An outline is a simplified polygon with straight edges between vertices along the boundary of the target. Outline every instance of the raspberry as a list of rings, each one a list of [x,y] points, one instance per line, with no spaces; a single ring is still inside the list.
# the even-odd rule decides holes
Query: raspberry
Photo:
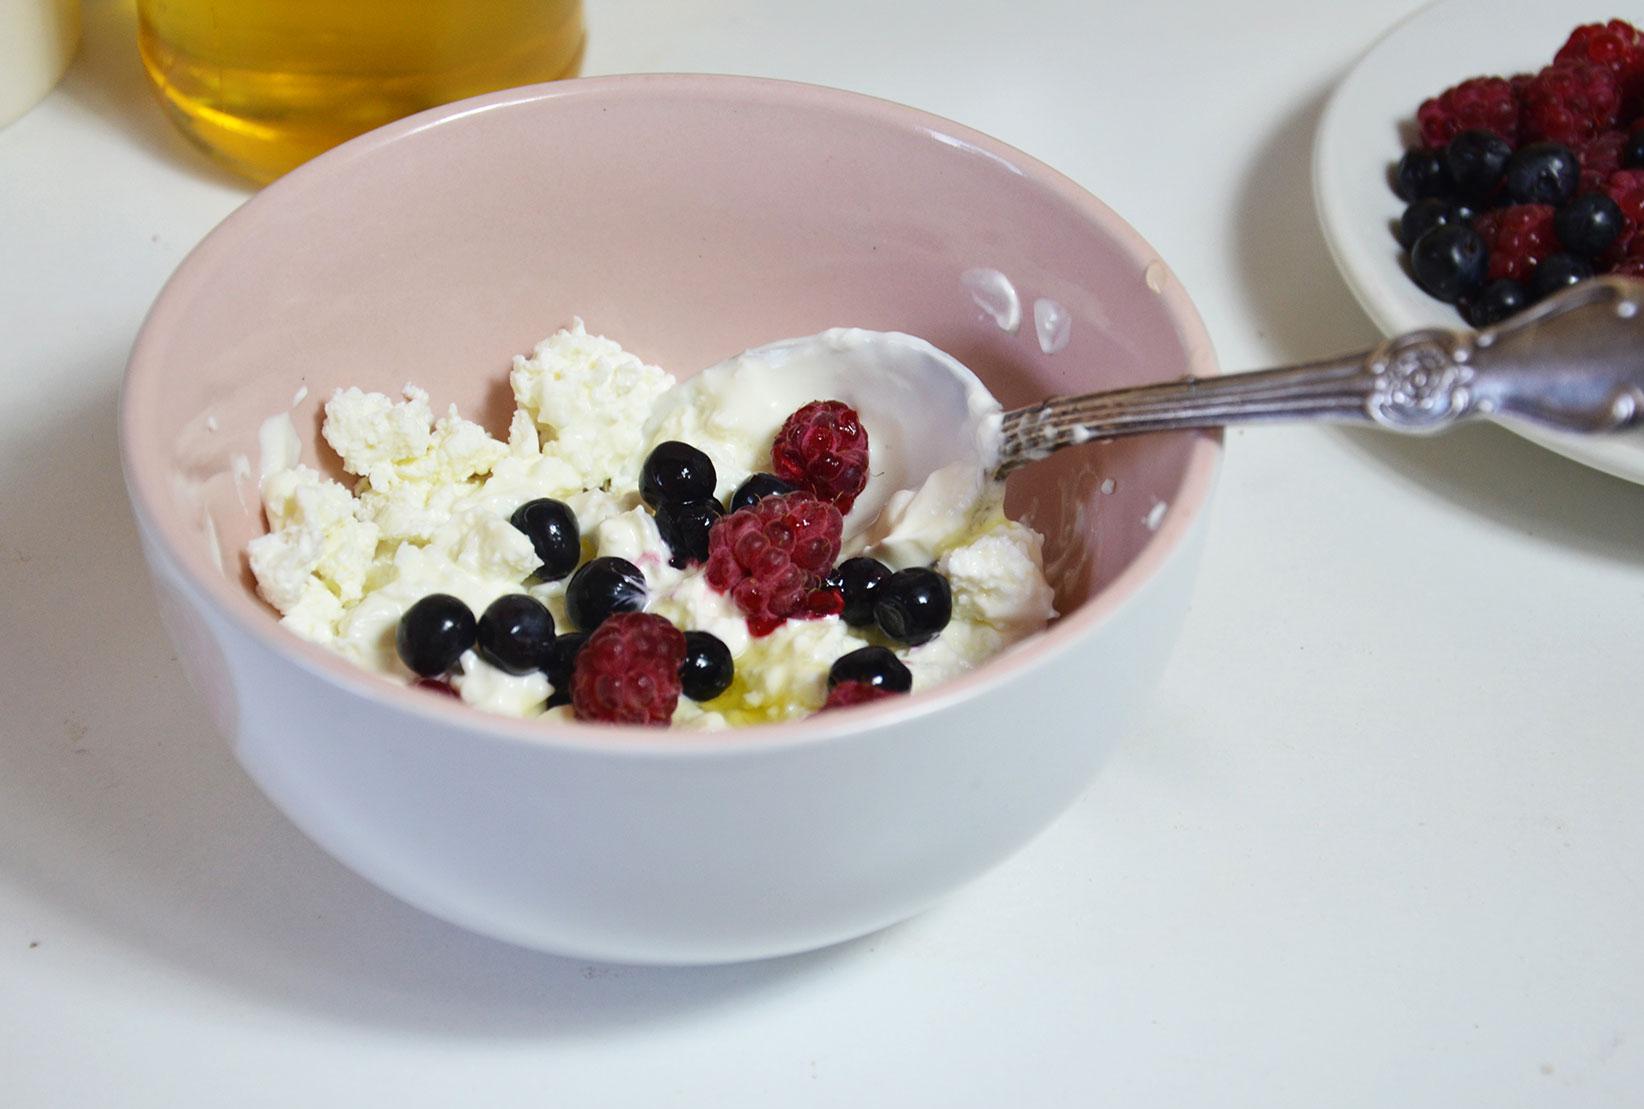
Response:
[[[1484,241],[1489,254],[1486,280],[1492,281],[1503,278],[1526,282],[1543,259],[1558,249],[1553,206],[1540,204],[1520,204],[1483,212],[1475,221],[1475,228]]]
[[[454,687],[447,681],[443,679],[424,677],[412,682],[412,687],[424,690],[444,696],[455,698],[460,696]]]
[[[830,690],[822,710],[845,707],[867,703],[898,695],[893,691],[882,686],[876,686],[866,681],[845,681],[837,684]]]
[[[1517,145],[1520,126],[1520,106],[1512,85],[1503,78],[1491,76],[1469,79],[1422,103],[1416,114],[1423,141],[1428,148],[1441,148],[1462,131],[1476,129],[1491,131],[1512,144]]]
[[[680,671],[686,656],[685,636],[665,618],[652,614],[628,612],[612,614],[599,625],[576,655],[572,679],[572,703],[578,720],[631,724],[668,725],[681,693]]]
[[[1636,258],[1644,255],[1644,234],[1639,234],[1644,225],[1644,169],[1622,170],[1610,174],[1604,189],[1622,211],[1623,227],[1612,250],[1613,254]]]
[[[807,618],[835,613],[843,609],[843,597],[821,586],[840,550],[843,521],[838,508],[807,493],[796,493],[766,497],[715,522],[710,532],[706,578],[711,587],[731,597],[745,616],[750,632],[756,637],[768,635],[789,617]],[[814,600],[817,592],[831,596]]]
[[[1526,139],[1558,142],[1573,149],[1581,147],[1617,124],[1621,98],[1620,83],[1615,73],[1605,66],[1584,62],[1550,65],[1536,74],[1523,90],[1522,131]]]
[[[789,416],[777,434],[772,451],[773,471],[778,477],[833,504],[842,513],[848,513],[867,483],[869,448],[867,432],[855,411],[841,401],[811,401]]]
[[[1617,130],[1610,130],[1602,133],[1576,151],[1582,171],[1577,193],[1601,192],[1610,175],[1621,168],[1622,149],[1627,141],[1627,133]]]
[[[1606,271],[1613,274],[1644,278],[1644,258],[1631,258],[1622,261]]]
[[[1625,20],[1615,19],[1606,24],[1588,24],[1577,27],[1554,57],[1554,64],[1584,62],[1603,66],[1613,71],[1621,85],[1624,112],[1629,119],[1644,102],[1644,34]]]

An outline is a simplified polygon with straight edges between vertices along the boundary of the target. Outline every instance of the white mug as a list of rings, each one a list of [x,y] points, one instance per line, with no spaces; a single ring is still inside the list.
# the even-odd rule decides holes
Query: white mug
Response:
[[[4,127],[22,115],[54,87],[74,53],[80,30],[80,0],[0,0],[0,127]]]

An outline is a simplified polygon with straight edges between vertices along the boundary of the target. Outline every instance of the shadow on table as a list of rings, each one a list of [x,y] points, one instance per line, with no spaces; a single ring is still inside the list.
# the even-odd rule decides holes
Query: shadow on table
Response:
[[[167,963],[259,1004],[296,1007],[337,1019],[450,1034],[572,1036],[655,1021],[794,986],[863,947],[857,944],[758,964],[697,969],[656,969],[588,965],[493,942],[437,921],[377,890],[323,854],[272,808],[232,760],[227,742],[213,733],[160,628],[123,489],[114,436],[116,400],[112,391],[66,407],[58,423],[16,438],[0,497],[0,625],[0,667],[7,676],[5,742],[0,744],[0,887],[21,888],[61,908],[73,924],[60,936],[43,924],[20,941],[93,974],[106,944]],[[108,380],[107,364],[61,368],[65,381]],[[96,950],[76,950],[86,932]],[[112,976],[128,972],[116,954]]]
[[[183,168],[205,180],[229,185],[242,190],[252,188],[246,181],[231,174],[185,138],[167,118],[146,77],[137,45],[137,18],[134,0],[84,0],[82,37],[78,52],[59,86],[62,92],[155,156]]]
[[[1618,561],[1644,563],[1644,489],[1574,463],[1500,428],[1479,425],[1429,439],[1350,428],[1340,429],[1336,441],[1399,479],[1468,512],[1493,519],[1507,527]],[[1237,203],[1245,307],[1282,361],[1299,362],[1370,347],[1382,336],[1358,305],[1329,254],[1318,219],[1310,182],[1313,138],[1333,82],[1308,100],[1255,148]]]

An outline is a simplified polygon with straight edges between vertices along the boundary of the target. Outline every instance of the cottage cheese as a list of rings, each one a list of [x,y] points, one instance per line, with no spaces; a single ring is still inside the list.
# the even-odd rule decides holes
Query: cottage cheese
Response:
[[[883,638],[834,618],[788,621],[767,637],[753,638],[734,603],[708,586],[700,568],[678,571],[637,491],[640,468],[651,447],[667,438],[688,441],[714,458],[722,498],[768,461],[769,444],[785,416],[808,400],[840,394],[811,369],[776,376],[780,386],[762,393],[748,355],[708,372],[694,388],[675,390],[672,377],[574,322],[516,360],[509,378],[517,406],[504,443],[451,409],[436,416],[426,393],[408,385],[401,398],[341,389],[326,403],[323,437],[356,481],[351,489],[298,462],[291,428],[265,427],[261,494],[270,532],[249,544],[250,563],[260,591],[291,631],[398,681],[414,680],[393,649],[395,632],[404,611],[429,592],[453,593],[477,614],[502,595],[524,590],[545,603],[564,628],[564,582],[526,583],[539,562],[529,540],[508,519],[524,501],[547,496],[565,501],[577,515],[587,557],[615,555],[636,564],[647,577],[647,607],[684,629],[710,631],[726,643],[737,665],[732,688],[705,705],[681,698],[674,725],[708,729],[808,715],[823,705],[829,667],[840,655]],[[897,651],[913,674],[915,691],[955,677],[1044,627],[1055,614],[1038,533],[1003,516],[1001,488],[970,468],[941,467],[917,490],[885,487],[899,469],[894,425],[873,421],[860,404],[874,453],[874,478],[846,522],[846,554],[866,551],[894,566],[935,564],[954,588],[954,619],[935,640]],[[468,651],[452,684],[462,700],[487,711],[516,716],[538,716],[552,689],[544,674],[508,675]],[[848,357],[864,333],[841,331],[824,336]]]

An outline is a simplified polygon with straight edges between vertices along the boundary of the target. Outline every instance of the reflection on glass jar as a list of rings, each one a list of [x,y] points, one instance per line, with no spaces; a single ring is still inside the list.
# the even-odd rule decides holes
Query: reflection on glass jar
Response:
[[[173,121],[196,143],[238,172],[259,181],[267,181],[344,140],[401,116],[482,92],[576,75],[582,60],[584,37],[581,0],[139,0],[139,45],[145,67]]]

